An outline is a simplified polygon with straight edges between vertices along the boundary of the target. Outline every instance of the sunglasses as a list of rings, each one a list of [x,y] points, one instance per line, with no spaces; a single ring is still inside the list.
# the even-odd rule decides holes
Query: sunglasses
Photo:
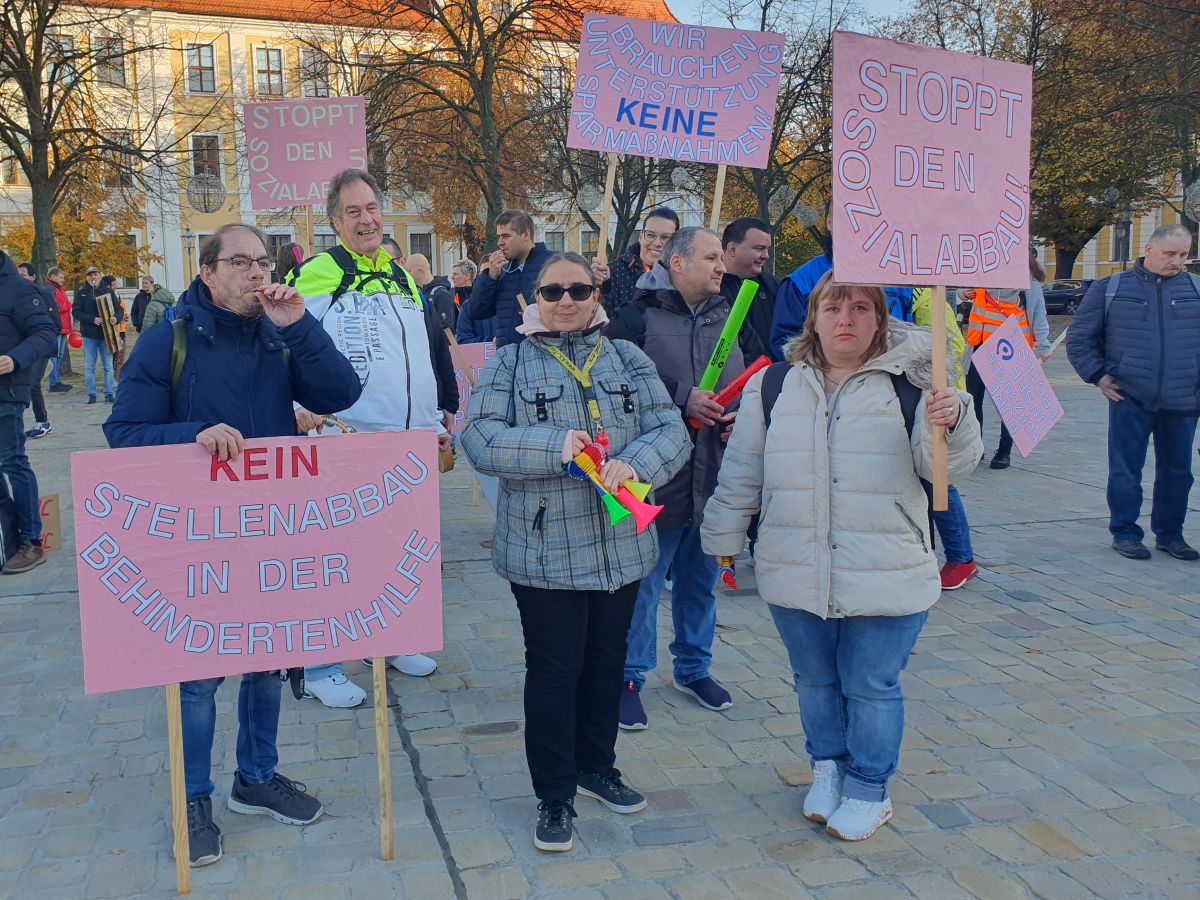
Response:
[[[538,291],[540,297],[548,302],[555,303],[561,300],[564,294],[569,294],[572,300],[576,302],[584,302],[592,297],[596,289],[593,285],[584,283],[576,283],[566,287],[552,284],[542,286]]]

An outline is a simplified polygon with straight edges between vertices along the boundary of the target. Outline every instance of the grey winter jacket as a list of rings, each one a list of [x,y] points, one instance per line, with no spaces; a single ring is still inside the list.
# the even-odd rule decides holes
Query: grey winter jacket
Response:
[[[539,343],[554,344],[581,368],[601,337],[599,325],[588,332],[544,333],[500,348],[487,365],[471,395],[466,425],[460,441],[475,470],[501,478],[491,562],[499,575],[512,582],[537,588],[560,590],[614,590],[647,576],[657,561],[659,543],[653,526],[639,535],[631,518],[612,527],[596,488],[564,474],[561,453],[568,430],[594,431],[580,385]],[[610,439],[610,457],[629,463],[641,481],[663,486],[684,465],[691,447],[686,430],[651,361],[631,343],[607,340],[591,372],[603,427]]]
[[[1192,415],[1200,413],[1200,294],[1193,276],[1186,272],[1167,278],[1148,271],[1140,258],[1130,271],[1094,281],[1074,316],[1066,341],[1069,361],[1083,380],[1095,384],[1105,373],[1114,377],[1120,390],[1130,399],[1147,410]],[[1106,308],[1106,292],[1111,278],[1121,278],[1112,302]]]
[[[607,333],[611,338],[630,340],[643,349],[656,366],[659,375],[683,419],[691,390],[699,384],[733,305],[728,298],[718,294],[703,302],[694,312],[671,285],[668,271],[660,261],[639,279],[636,300],[618,309]],[[686,464],[669,484],[657,492],[658,502],[667,506],[656,521],[661,526],[679,527],[699,525],[706,502],[714,490],[725,447],[720,438],[724,426],[707,426],[697,431],[688,427],[694,446]],[[717,385],[717,391],[735,379],[753,359],[768,352],[748,325],[741,330],[738,349],[730,353]]]

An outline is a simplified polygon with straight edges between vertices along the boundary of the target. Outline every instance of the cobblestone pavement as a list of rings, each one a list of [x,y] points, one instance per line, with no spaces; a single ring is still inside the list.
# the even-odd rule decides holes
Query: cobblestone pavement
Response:
[[[1158,555],[1149,563],[1126,562],[1108,549],[1104,497],[1104,405],[1096,391],[1079,384],[1060,355],[1048,368],[1068,416],[1031,458],[1002,473],[981,469],[963,486],[982,577],[937,604],[905,674],[908,719],[892,823],[864,844],[837,843],[800,815],[809,770],[784,651],[747,569],[741,595],[721,594],[714,672],[736,699],[724,714],[705,711],[669,687],[669,668],[652,673],[644,696],[652,726],[618,741],[619,767],[651,800],[646,812],[622,818],[581,797],[575,851],[552,857],[531,846],[535,805],[522,753],[522,643],[509,588],[493,574],[478,541],[490,535],[491,515],[471,506],[469,476],[462,466],[444,481],[445,641],[437,674],[424,680],[392,676],[396,861],[379,861],[371,708],[344,712],[286,698],[280,731],[281,771],[310,785],[328,806],[325,818],[303,829],[231,814],[223,806],[234,768],[234,689],[219,693],[217,821],[225,832],[225,859],[192,873],[196,896],[227,898],[524,898],[822,898],[1198,898],[1200,888],[1200,567]],[[75,583],[68,547],[30,575],[0,583],[0,898],[172,896],[175,884],[168,840],[165,716],[161,689],[92,696],[83,695]],[[31,447],[45,492],[59,491],[69,512],[68,453],[99,446],[105,405],[86,407],[79,392],[48,397],[56,431]],[[669,609],[661,606],[659,659],[668,660]],[[996,420],[989,406],[988,441],[994,447]],[[347,672],[368,685],[360,663]]]

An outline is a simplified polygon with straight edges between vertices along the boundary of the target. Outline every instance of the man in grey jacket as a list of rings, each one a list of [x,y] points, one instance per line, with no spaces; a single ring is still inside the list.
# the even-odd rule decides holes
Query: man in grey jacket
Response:
[[[1156,465],[1151,521],[1157,548],[1178,559],[1195,561],[1200,554],[1185,542],[1182,530],[1193,480],[1191,455],[1200,411],[1200,278],[1183,269],[1192,247],[1192,235],[1184,226],[1164,225],[1152,232],[1143,256],[1129,272],[1119,272],[1093,283],[1074,317],[1066,342],[1070,362],[1082,379],[1097,386],[1109,401],[1108,461],[1109,469],[1107,492],[1113,548],[1126,558],[1144,560],[1152,555],[1142,542],[1144,533],[1138,523],[1142,502],[1142,473],[1151,434],[1154,438]]]
[[[723,450],[736,416],[713,402],[713,392],[697,388],[731,310],[732,303],[720,293],[725,268],[720,238],[707,228],[689,227],[678,230],[664,249],[661,259],[638,280],[635,300],[621,307],[607,333],[610,338],[632,340],[650,357],[682,417],[701,421],[701,429],[688,428],[694,446],[686,466],[665,486],[656,491],[656,501],[666,507],[656,521],[661,556],[653,572],[642,580],[629,636],[619,725],[628,730],[644,729],[649,724],[639,695],[647,672],[656,666],[656,608],[669,571],[672,575],[672,610],[675,638],[670,647],[673,658],[673,686],[709,709],[722,710],[733,704],[730,694],[709,674],[716,619],[715,586],[718,570],[715,560],[701,549],[699,528],[705,503],[714,491]],[[730,354],[717,386],[718,390],[742,373],[747,362],[767,352],[750,327],[743,327],[738,348]]]

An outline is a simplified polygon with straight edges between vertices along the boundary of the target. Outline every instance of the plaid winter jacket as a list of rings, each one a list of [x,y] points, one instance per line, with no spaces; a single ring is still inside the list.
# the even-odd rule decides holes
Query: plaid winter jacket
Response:
[[[659,543],[653,526],[639,535],[631,518],[612,527],[595,487],[564,475],[561,453],[568,430],[593,431],[580,384],[539,343],[553,343],[581,368],[601,336],[599,327],[584,333],[545,334],[499,348],[482,374],[471,398],[461,445],[477,471],[501,478],[492,555],[496,573],[512,582],[541,589],[614,590],[647,576],[657,561]],[[651,360],[628,341],[607,341],[591,373],[604,429],[610,439],[610,457],[626,461],[643,481],[662,486],[686,463],[692,447],[677,407],[670,400]]]

